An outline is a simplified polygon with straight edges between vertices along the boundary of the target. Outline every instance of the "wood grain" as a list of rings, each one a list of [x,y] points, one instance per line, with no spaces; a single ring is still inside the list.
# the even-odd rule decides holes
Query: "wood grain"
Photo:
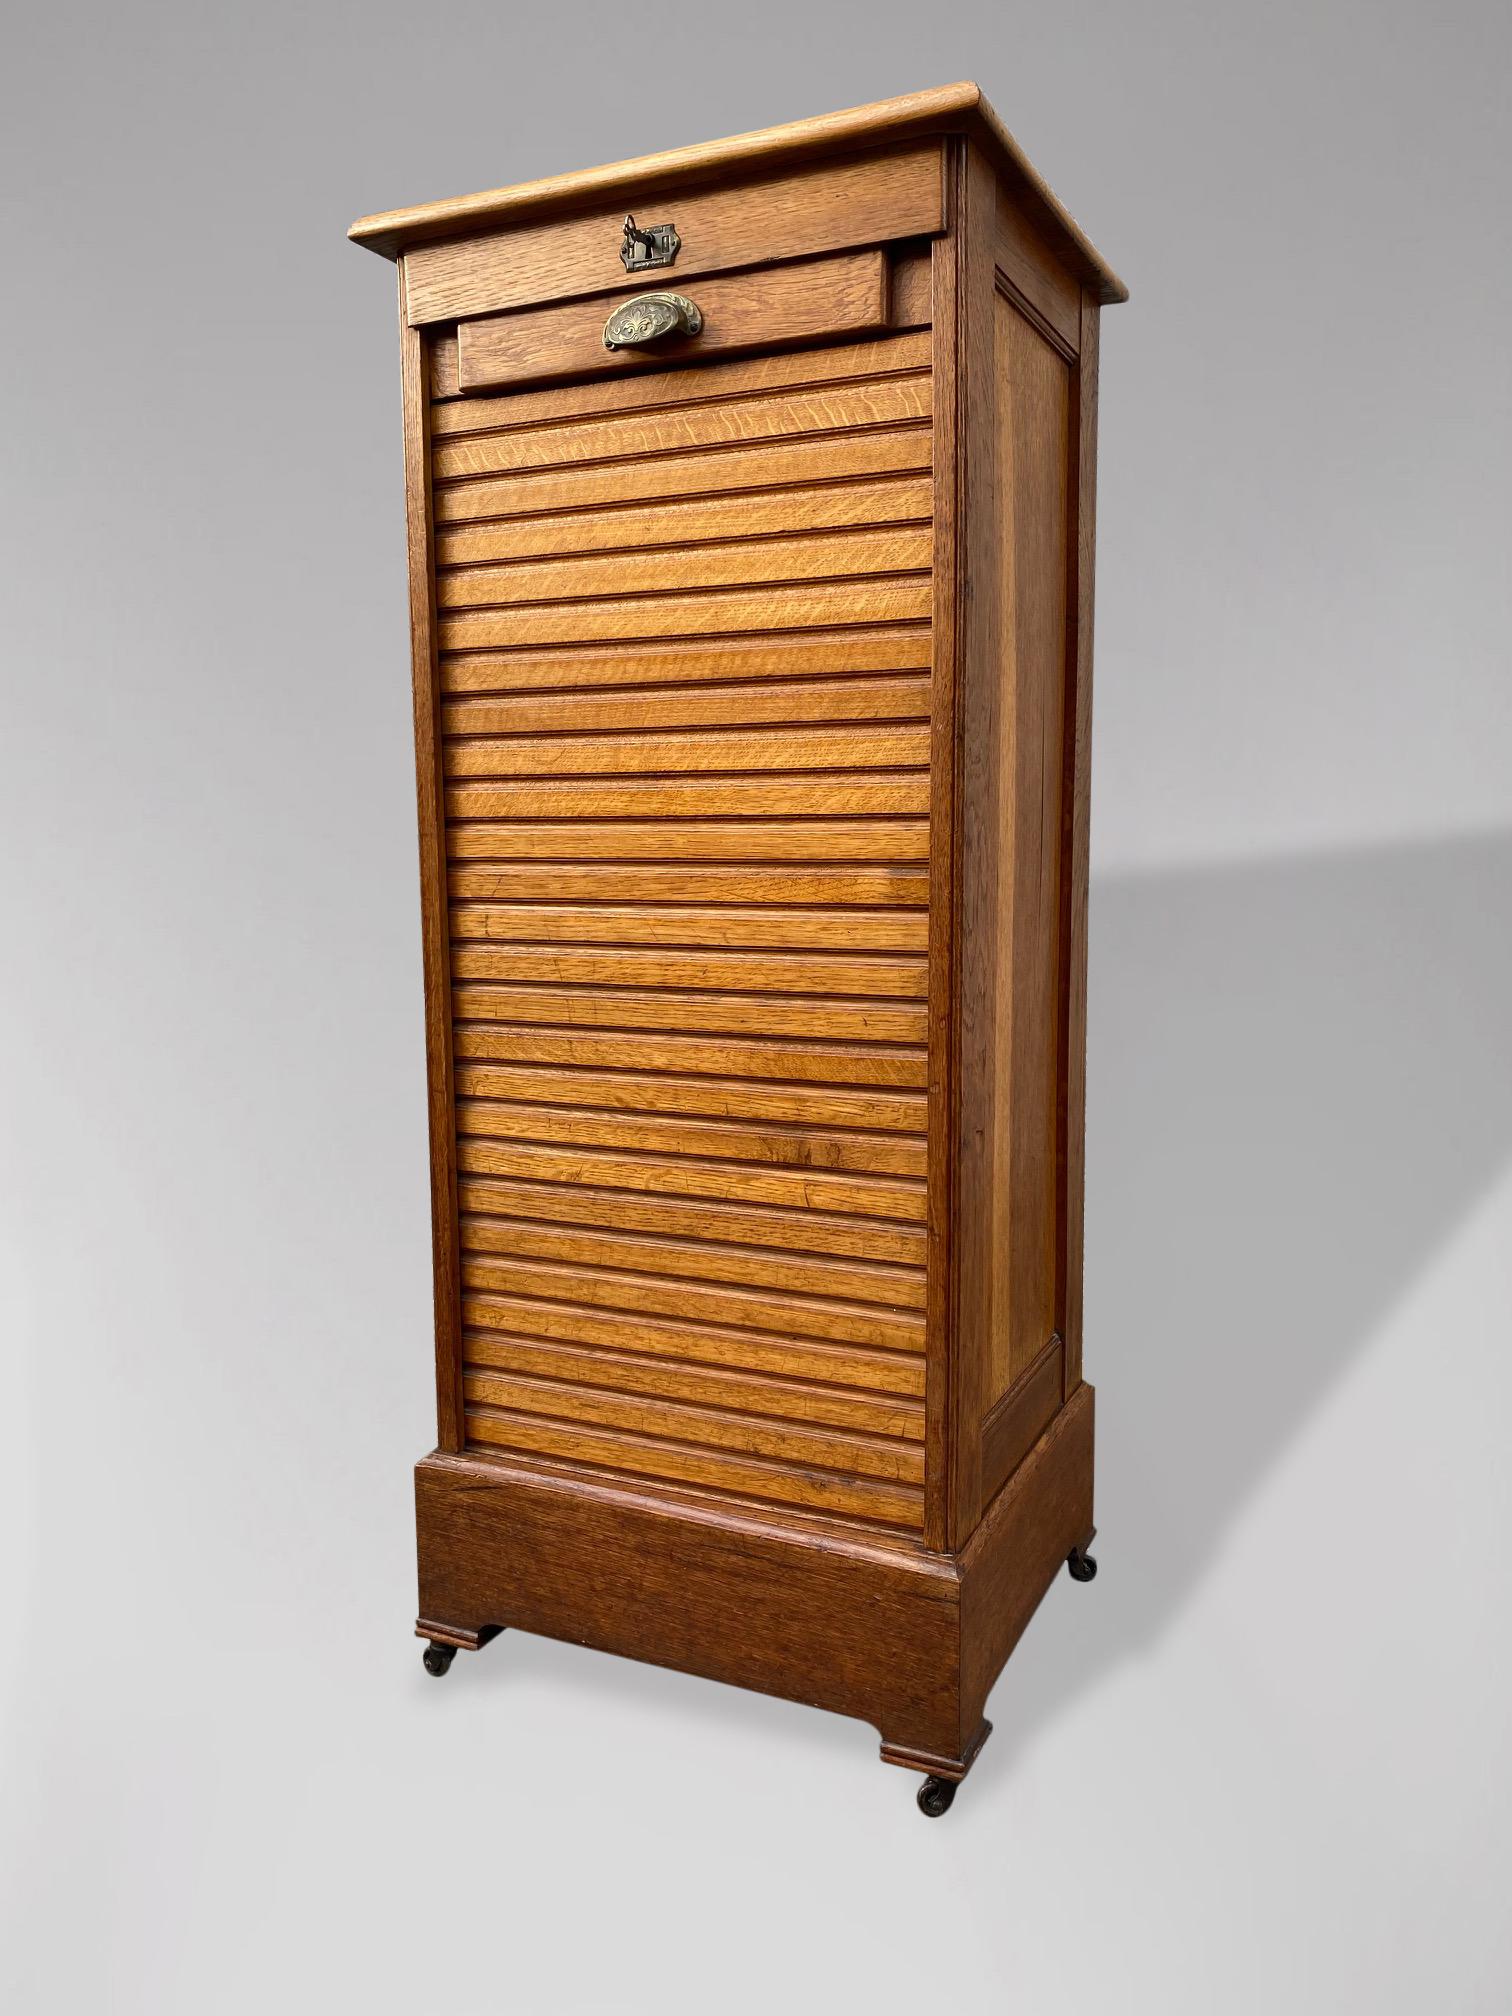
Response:
[[[756,184],[680,192],[669,219],[641,217],[644,222],[673,221],[682,241],[673,273],[649,272],[643,284],[653,286],[743,266],[793,260],[858,245],[937,232],[942,227],[939,146],[926,145],[764,178]],[[406,258],[408,312],[414,322],[439,322],[573,296],[613,294],[627,284],[621,257],[625,203],[567,220],[417,247]]]
[[[401,320],[401,369],[411,658],[421,896],[432,1235],[435,1366],[439,1449],[459,1450],[463,1443],[458,1252],[456,1230],[456,1170],[453,1116],[449,931],[445,887],[444,795],[430,502],[427,373],[424,340]]]
[[[609,350],[603,339],[608,315],[643,294],[657,291],[658,275],[603,298],[462,322],[459,328],[459,387],[463,394],[546,378],[620,376],[664,362],[696,361],[775,344],[871,333],[888,327],[889,275],[884,253],[875,250],[766,268],[759,273],[718,276],[698,284],[695,303],[703,323],[696,334],[659,340],[653,347]],[[680,276],[681,289],[691,284],[689,276]]]
[[[1053,237],[1060,257],[1080,275],[1103,303],[1127,300],[1127,290],[1032,165],[976,84],[963,82],[726,139],[677,148],[623,162],[363,218],[349,229],[350,238],[392,258],[414,244],[438,242],[605,204],[607,214],[680,186],[785,173],[794,166],[867,151],[893,153],[925,136],[969,133],[986,152],[997,178],[1013,192],[1022,209]]]
[[[432,414],[433,439],[583,418],[610,412],[622,414],[695,405],[757,393],[841,384],[850,379],[877,379],[928,372],[932,361],[928,334],[893,335],[871,341],[848,341],[721,362],[715,377],[681,366],[616,382],[610,395],[598,381],[571,382],[557,386],[512,390],[506,406],[490,393],[438,406]]]
[[[715,541],[763,539],[772,535],[867,529],[902,524],[928,525],[933,495],[927,476],[906,476],[826,485],[553,514],[525,522],[486,519],[441,532],[436,543],[437,564],[444,567],[488,561],[668,548],[681,550]]]
[[[763,680],[804,680],[829,675],[848,679],[866,673],[909,670],[927,673],[932,661],[928,624],[901,624],[880,628],[835,627],[816,635],[776,633],[760,637],[656,640],[629,645],[563,649],[480,652],[441,660],[442,689],[449,695],[504,691],[564,693],[609,688],[616,697],[621,689],[640,686]]]

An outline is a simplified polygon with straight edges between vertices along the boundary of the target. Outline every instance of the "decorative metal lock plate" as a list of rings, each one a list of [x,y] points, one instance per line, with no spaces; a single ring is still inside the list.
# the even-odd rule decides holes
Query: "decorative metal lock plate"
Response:
[[[681,335],[696,336],[703,328],[703,318],[696,304],[687,297],[669,292],[655,292],[637,296],[617,308],[609,315],[603,330],[603,345],[610,350],[650,346],[667,337]]]
[[[682,242],[670,221],[645,228],[638,227],[633,216],[627,214],[624,221],[624,236],[620,256],[627,273],[673,265]]]

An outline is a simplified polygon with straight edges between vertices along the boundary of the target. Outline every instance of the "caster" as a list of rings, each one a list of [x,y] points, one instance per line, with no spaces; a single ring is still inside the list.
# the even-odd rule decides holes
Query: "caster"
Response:
[[[1091,1555],[1083,1552],[1080,1548],[1073,1548],[1067,1558],[1067,1566],[1072,1579],[1085,1583],[1093,1580],[1097,1572],[1097,1563]]]
[[[432,1641],[427,1644],[423,1653],[423,1663],[426,1671],[434,1677],[443,1677],[449,1670],[456,1655],[456,1647]]]
[[[957,1790],[957,1782],[928,1775],[920,1787],[917,1796],[917,1803],[921,1812],[930,1818],[941,1817],[951,1809]]]

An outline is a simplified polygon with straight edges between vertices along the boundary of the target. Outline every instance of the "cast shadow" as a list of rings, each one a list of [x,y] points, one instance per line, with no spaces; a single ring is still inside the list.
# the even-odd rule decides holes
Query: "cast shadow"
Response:
[[[997,1737],[982,1756],[986,1780],[1110,1669],[1145,1652],[1169,1630],[1265,1478],[1409,1285],[1465,1217],[1512,1152],[1512,927],[1512,833],[1460,841],[1095,881],[1092,895],[1085,1371],[1098,1389],[1097,1511],[1103,1574],[1090,1590],[1061,1589],[1056,1600],[1098,1606],[1100,1616],[1048,1636],[1051,1650],[1010,1664],[996,1691]]]

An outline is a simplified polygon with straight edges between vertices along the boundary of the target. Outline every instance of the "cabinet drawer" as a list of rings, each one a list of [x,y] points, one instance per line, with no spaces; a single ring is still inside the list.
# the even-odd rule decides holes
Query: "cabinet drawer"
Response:
[[[875,333],[889,326],[890,278],[886,253],[877,248],[690,283],[687,295],[703,316],[699,334],[662,340],[643,348],[610,351],[604,344],[605,319],[622,304],[658,289],[648,281],[621,294],[461,323],[458,332],[458,388],[463,394],[552,377],[614,374],[681,359],[691,360],[782,343]]]
[[[944,226],[942,150],[938,140],[891,154],[834,162],[720,188],[652,193],[632,205],[641,225],[671,223],[681,240],[673,265],[640,275],[645,285],[683,288],[689,277],[941,232]],[[621,260],[626,203],[621,201],[588,215],[518,226],[508,231],[414,247],[403,254],[406,317],[412,325],[432,324],[592,294],[622,291],[627,283]]]

